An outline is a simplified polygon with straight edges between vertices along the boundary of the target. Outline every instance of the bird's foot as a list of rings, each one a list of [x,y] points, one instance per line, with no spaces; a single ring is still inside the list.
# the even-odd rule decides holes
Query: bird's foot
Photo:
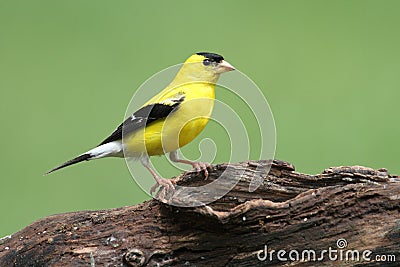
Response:
[[[156,184],[152,186],[150,190],[150,194],[153,194],[159,186],[160,186],[166,190],[168,191],[172,191],[172,193],[175,189],[174,185],[175,183],[175,181],[171,179],[167,179],[158,177],[156,179]]]
[[[192,162],[191,164],[198,174],[199,173],[202,171],[204,171],[205,180],[207,180],[208,176],[209,176],[209,172],[208,172],[207,168],[211,167],[211,164],[206,162]]]

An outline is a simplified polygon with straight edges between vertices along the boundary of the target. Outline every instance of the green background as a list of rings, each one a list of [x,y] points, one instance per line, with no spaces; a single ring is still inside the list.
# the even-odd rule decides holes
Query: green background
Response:
[[[1,121],[0,236],[12,233],[41,217],[68,211],[104,209],[139,203],[149,197],[139,189],[132,179],[122,159],[105,159],[75,166],[47,176],[43,173],[58,164],[90,148],[104,138],[122,121],[127,105],[135,90],[151,75],[171,65],[183,62],[194,51],[212,51],[221,53],[230,62],[256,82],[267,97],[275,118],[277,130],[277,158],[292,162],[300,172],[317,173],[330,166],[359,164],[376,168],[386,167],[393,173],[399,172],[398,158],[400,129],[398,105],[400,94],[400,1],[237,1],[204,1],[200,2],[178,1],[8,1],[0,0],[0,115]],[[208,129],[207,135],[212,137],[213,131]]]

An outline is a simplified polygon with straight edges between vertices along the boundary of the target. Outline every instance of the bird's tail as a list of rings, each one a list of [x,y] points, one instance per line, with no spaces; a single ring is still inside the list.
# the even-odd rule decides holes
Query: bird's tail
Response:
[[[52,169],[45,174],[49,174],[53,172],[68,166],[73,165],[80,162],[89,160],[91,159],[91,155],[85,153],[66,162]]]
[[[120,156],[122,153],[122,146],[121,142],[116,141],[114,142],[106,143],[86,152],[86,153],[80,155],[52,169],[45,174],[49,174],[53,172],[68,166],[76,164],[83,161],[87,161],[100,158],[112,156]]]

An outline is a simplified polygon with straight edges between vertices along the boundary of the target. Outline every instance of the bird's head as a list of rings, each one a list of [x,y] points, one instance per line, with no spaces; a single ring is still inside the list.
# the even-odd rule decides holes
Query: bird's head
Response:
[[[224,60],[222,56],[214,53],[206,52],[198,52],[187,59],[182,67],[180,71],[180,75],[182,75],[187,79],[194,81],[208,82],[215,83],[221,74],[225,72],[231,71],[235,69],[231,64]]]

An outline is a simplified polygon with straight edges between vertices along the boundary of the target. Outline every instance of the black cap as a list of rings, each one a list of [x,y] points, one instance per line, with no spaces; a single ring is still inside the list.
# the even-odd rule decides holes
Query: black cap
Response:
[[[220,55],[214,53],[206,52],[199,52],[195,54],[203,56],[211,60],[212,61],[219,63],[223,60],[225,59]]]

